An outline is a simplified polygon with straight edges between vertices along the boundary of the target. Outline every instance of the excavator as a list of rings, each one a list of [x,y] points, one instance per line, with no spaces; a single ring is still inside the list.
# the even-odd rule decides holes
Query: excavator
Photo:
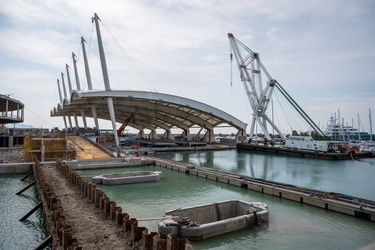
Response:
[[[131,120],[134,119],[134,113],[131,113],[125,120],[124,122],[117,131],[117,134],[120,135]]]

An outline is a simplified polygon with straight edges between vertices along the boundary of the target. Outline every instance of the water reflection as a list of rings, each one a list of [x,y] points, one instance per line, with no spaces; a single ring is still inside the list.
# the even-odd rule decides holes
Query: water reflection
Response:
[[[375,182],[372,180],[375,175],[375,158],[355,160],[339,160],[341,161],[314,159],[272,155],[257,154],[248,152],[238,152],[235,150],[226,150],[224,151],[189,152],[179,153],[158,153],[156,155],[189,163],[200,166],[212,168],[234,173],[300,186],[309,188],[341,193],[368,199],[375,200]]]

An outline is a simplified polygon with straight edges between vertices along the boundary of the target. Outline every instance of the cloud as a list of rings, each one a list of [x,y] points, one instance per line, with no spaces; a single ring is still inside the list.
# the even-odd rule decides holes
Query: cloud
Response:
[[[2,91],[17,92],[20,99],[42,113],[43,120],[50,120],[49,112],[58,102],[56,78],[60,78],[61,72],[65,72],[65,63],[69,64],[73,86],[75,86],[71,53],[75,52],[78,57],[77,66],[82,87],[87,90],[80,40],[81,35],[85,38],[94,88],[104,89],[98,55],[95,28],[90,18],[97,12],[101,20],[100,26],[103,38],[112,89],[156,90],[163,93],[178,95],[206,103],[221,109],[246,122],[250,120],[247,99],[235,64],[231,70],[229,59],[229,43],[226,34],[230,31],[242,42],[254,51],[259,52],[263,63],[269,71],[301,105],[313,113],[314,119],[323,120],[338,108],[349,110],[367,110],[371,104],[373,94],[368,93],[374,83],[375,48],[374,1],[363,1],[356,3],[349,1],[277,1],[241,0],[225,1],[193,0],[185,1],[167,0],[153,1],[149,0],[131,1],[109,0],[46,1],[4,0],[0,5],[0,75],[4,81]],[[40,96],[42,101],[35,105],[29,93]],[[33,117],[36,127],[46,123]],[[52,119],[62,127],[62,119]]]

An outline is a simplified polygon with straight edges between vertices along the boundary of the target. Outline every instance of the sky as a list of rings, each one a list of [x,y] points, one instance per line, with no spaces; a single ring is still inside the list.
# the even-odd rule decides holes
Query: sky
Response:
[[[62,117],[50,117],[50,112],[59,102],[57,79],[61,79],[61,71],[66,75],[65,64],[73,70],[72,51],[78,56],[77,65],[82,88],[87,91],[80,40],[81,36],[85,39],[94,89],[103,90],[104,86],[101,74],[95,29],[91,20],[95,12],[99,16],[111,88],[116,89],[150,91],[180,96],[202,102],[224,111],[249,124],[252,112],[236,65],[230,63],[230,46],[227,33],[233,33],[235,37],[252,50],[259,53],[262,62],[272,77],[277,80],[314,121],[322,127],[326,125],[331,115],[339,112],[345,123],[358,124],[358,115],[364,130],[369,130],[369,108],[375,114],[375,0],[314,0],[310,1],[288,0],[215,0],[140,0],[136,1],[124,0],[78,0],[72,1],[48,0],[1,0],[0,8],[0,93],[9,95],[25,104],[25,124],[44,128],[65,127]],[[292,129],[292,125],[280,122],[280,128],[287,131]],[[275,111],[275,116],[283,117],[282,111]],[[88,119],[88,126],[94,126],[92,119]],[[74,72],[70,71],[71,78],[74,86]]]

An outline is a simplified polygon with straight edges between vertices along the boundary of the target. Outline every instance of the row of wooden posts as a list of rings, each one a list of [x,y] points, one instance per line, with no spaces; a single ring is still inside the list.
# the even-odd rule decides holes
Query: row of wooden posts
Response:
[[[78,246],[78,241],[72,235],[72,228],[66,221],[63,208],[60,200],[55,193],[52,186],[51,186],[40,167],[40,164],[37,160],[33,168],[34,173],[37,184],[37,188],[39,192],[42,201],[44,214],[46,215],[46,220],[47,228],[52,239],[52,249],[61,249],[78,250],[83,249]]]
[[[123,213],[122,208],[117,206],[115,202],[109,199],[102,189],[98,188],[95,183],[90,182],[84,179],[73,170],[61,162],[57,161],[57,167],[69,181],[71,183],[80,189],[84,196],[88,199],[106,215],[108,216],[110,220],[114,220],[117,226],[122,228],[123,232],[130,232],[131,241],[133,245],[140,244],[142,249],[165,250],[189,250],[193,249],[188,239],[182,238],[177,238],[170,236],[165,239],[161,238],[157,232],[153,232],[149,233],[147,227],[138,227],[138,220],[135,218],[130,218],[130,214]],[[54,193],[52,187],[47,183],[42,171],[38,171],[36,166],[37,182],[40,181],[44,191],[44,196],[48,205],[48,209],[53,212],[53,220],[56,232],[62,247],[65,249],[81,249],[77,240],[72,237],[72,228],[66,224],[61,203]]]

